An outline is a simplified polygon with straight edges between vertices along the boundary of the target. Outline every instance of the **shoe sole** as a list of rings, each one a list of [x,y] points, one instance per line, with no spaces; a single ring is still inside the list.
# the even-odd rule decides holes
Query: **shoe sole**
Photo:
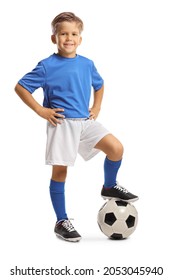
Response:
[[[70,238],[65,238],[57,233],[55,233],[57,237],[70,242],[79,242],[80,241],[82,237]]]
[[[138,200],[139,198],[138,197],[136,198],[127,200],[115,197],[110,197],[101,195],[104,200],[108,200],[107,199],[109,200],[114,199],[115,201],[119,201],[130,202],[134,202]]]

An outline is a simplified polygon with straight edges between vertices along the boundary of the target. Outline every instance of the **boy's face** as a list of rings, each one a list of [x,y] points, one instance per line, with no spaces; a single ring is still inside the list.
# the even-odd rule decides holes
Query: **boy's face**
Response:
[[[79,29],[76,23],[74,22],[69,22],[63,21],[65,22],[62,22],[58,30],[56,35],[52,35],[51,38],[53,43],[58,45],[57,46],[59,55],[62,55],[60,56],[71,58],[76,56],[76,50],[79,45],[80,45],[82,40]]]

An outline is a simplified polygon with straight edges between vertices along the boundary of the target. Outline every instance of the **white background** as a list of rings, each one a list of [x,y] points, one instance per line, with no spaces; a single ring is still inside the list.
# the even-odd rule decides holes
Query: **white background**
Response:
[[[0,112],[1,132],[0,159],[1,169],[0,183],[1,189],[0,202],[1,230],[0,245],[2,279],[13,279],[9,271],[16,265],[20,268],[34,267],[39,268],[62,268],[66,265],[71,268],[92,268],[101,272],[93,276],[77,276],[82,279],[124,279],[124,276],[102,276],[103,268],[114,266],[164,266],[164,276],[145,275],[145,279],[171,279],[171,258],[167,254],[172,251],[172,171],[173,142],[172,125],[173,118],[171,96],[173,92],[173,6],[172,1],[160,0],[85,1],[75,0],[57,1],[49,0],[25,1],[19,0],[11,1],[7,0],[0,3],[1,68],[1,108]],[[118,178],[121,184],[131,191],[139,195],[140,199],[135,205],[139,213],[139,221],[137,229],[129,239],[122,241],[110,241],[100,231],[97,225],[97,212],[103,203],[100,192],[103,181],[103,166],[104,155],[100,154],[87,164],[78,156],[75,167],[70,168],[66,185],[68,215],[75,219],[74,224],[83,237],[82,242],[73,244],[57,239],[53,232],[55,217],[49,197],[49,182],[52,168],[44,165],[44,159],[46,136],[46,122],[25,106],[14,92],[14,86],[24,74],[34,68],[37,63],[57,50],[50,40],[51,31],[50,24],[53,18],[62,11],[71,11],[83,19],[85,26],[82,43],[77,53],[92,58],[105,81],[105,95],[101,112],[98,119],[123,143],[125,150],[123,162]],[[36,276],[32,279],[58,279],[58,276]],[[42,103],[42,91],[38,90],[33,96]],[[72,276],[61,277],[65,279],[77,279]],[[20,279],[31,279],[31,276],[24,276]]]

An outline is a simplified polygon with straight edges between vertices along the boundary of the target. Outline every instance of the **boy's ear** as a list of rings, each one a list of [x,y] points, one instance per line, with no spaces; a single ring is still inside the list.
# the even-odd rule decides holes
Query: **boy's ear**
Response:
[[[51,40],[55,45],[56,43],[56,39],[55,35],[51,35]]]
[[[82,37],[80,37],[79,46],[82,42]]]

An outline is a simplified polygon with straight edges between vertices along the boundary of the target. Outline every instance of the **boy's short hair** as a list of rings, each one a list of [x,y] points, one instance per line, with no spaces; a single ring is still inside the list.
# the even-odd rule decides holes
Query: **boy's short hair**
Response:
[[[76,23],[78,26],[80,34],[83,30],[83,24],[82,20],[73,13],[71,12],[64,12],[62,13],[61,13],[54,18],[51,24],[53,34],[55,35],[56,34],[61,23],[65,21],[70,22],[76,22]]]

